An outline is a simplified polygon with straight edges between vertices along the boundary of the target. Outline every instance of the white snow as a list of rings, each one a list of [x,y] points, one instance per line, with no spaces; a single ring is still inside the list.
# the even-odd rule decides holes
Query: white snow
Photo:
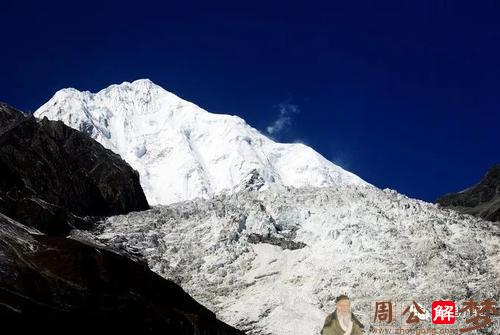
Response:
[[[467,298],[500,300],[500,229],[498,225],[406,197],[390,190],[379,190],[372,186],[340,185],[335,187],[316,188],[304,187],[299,189],[270,186],[267,190],[218,195],[209,200],[200,199],[155,208],[144,212],[108,218],[96,237],[106,244],[141,253],[155,272],[178,283],[198,301],[217,313],[220,319],[251,334],[319,334],[326,315],[334,310],[335,296],[347,293],[352,299],[354,311],[365,326],[372,324],[372,302],[388,299],[398,303],[415,301],[429,311],[431,300],[447,299],[462,301]],[[250,243],[249,238],[252,233],[306,243],[306,247],[291,250],[267,243]],[[488,329],[495,335],[500,329],[499,321]]]
[[[142,186],[150,204],[166,204],[198,197],[208,197],[239,186],[254,170],[264,181],[263,189],[272,184],[300,187],[305,186],[330,186],[338,184],[367,184],[362,179],[333,164],[309,147],[302,144],[285,144],[277,143],[263,135],[236,116],[209,113],[196,105],[182,99],[147,80],[143,79],[111,86],[97,93],[83,92],[71,88],[58,91],[54,96],[34,113],[35,117],[62,121],[69,126],[88,134],[107,148],[117,153],[139,172]]]

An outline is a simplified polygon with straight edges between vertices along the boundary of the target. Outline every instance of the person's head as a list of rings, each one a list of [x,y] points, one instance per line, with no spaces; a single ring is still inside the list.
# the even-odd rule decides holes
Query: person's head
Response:
[[[336,298],[336,309],[340,312],[346,313],[351,311],[351,307],[349,298],[345,295],[341,295]]]
[[[340,296],[336,298],[336,311],[339,319],[341,319],[344,323],[344,324],[348,322],[349,319],[350,321],[351,315],[351,307],[349,298],[345,295],[340,295]]]

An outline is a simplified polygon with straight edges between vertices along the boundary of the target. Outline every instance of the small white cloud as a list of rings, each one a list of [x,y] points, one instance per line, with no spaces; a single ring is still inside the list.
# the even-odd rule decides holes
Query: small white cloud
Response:
[[[266,128],[267,133],[271,135],[275,135],[281,132],[290,126],[292,121],[292,114],[298,114],[300,111],[299,107],[296,105],[288,103],[282,103],[278,105],[279,113],[278,118],[272,123],[268,126]]]

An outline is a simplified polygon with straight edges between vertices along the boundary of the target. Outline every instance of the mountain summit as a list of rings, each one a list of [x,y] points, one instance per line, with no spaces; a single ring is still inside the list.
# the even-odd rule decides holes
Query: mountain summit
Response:
[[[321,187],[345,184],[368,184],[360,178],[332,163],[311,148],[299,143],[288,144],[276,143],[250,126],[242,119],[236,116],[211,113],[169,92],[147,79],[143,79],[111,86],[96,93],[68,88],[59,91],[33,114],[37,117],[62,121],[69,126],[85,133],[119,155],[139,172],[143,188],[150,204],[167,204],[199,197],[208,197],[226,190],[265,189],[271,184],[299,187],[308,186]]]

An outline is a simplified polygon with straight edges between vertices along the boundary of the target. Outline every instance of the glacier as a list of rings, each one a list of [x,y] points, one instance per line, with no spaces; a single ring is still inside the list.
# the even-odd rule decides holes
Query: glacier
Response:
[[[135,169],[139,172],[141,183],[150,204],[166,204],[202,197],[206,198],[225,191],[241,190],[245,180],[256,176],[262,180],[262,190],[273,184],[298,187],[307,186],[321,187],[347,183],[352,184],[367,184],[362,179],[332,163],[308,146],[298,143],[285,144],[275,142],[247,124],[244,120],[236,116],[210,113],[197,106],[169,92],[147,79],[110,86],[96,93],[69,88],[58,91],[50,100],[35,111],[35,117],[63,121],[66,125],[86,133],[107,148],[117,153]]]
[[[216,313],[221,320],[250,334],[319,334],[326,315],[334,310],[335,297],[341,294],[350,295],[354,312],[366,327],[372,323],[374,301],[391,300],[395,302],[395,319],[401,320],[401,304],[416,300],[429,313],[432,300],[449,299],[459,302],[469,298],[500,300],[500,227],[496,224],[402,195],[392,190],[381,190],[369,185],[340,185],[322,188],[308,187],[296,188],[273,185],[265,190],[221,194],[208,199],[199,199],[156,207],[151,210],[107,218],[90,238],[146,260],[152,270],[182,286],[191,296]],[[485,334],[499,334],[500,324],[497,318]],[[433,326],[428,319],[422,326]]]

